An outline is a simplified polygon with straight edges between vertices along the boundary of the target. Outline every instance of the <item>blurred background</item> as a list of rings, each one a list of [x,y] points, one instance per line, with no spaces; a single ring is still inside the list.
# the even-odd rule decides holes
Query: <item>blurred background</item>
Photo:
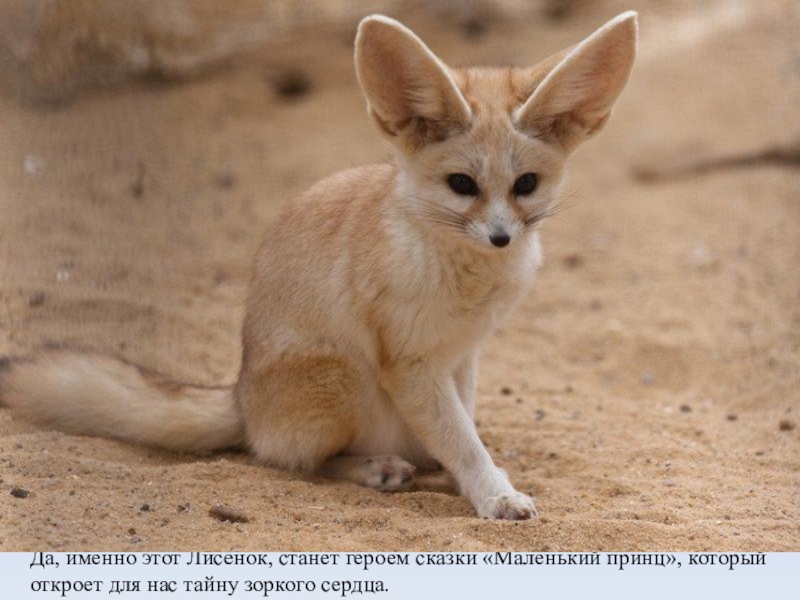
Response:
[[[640,53],[633,77],[606,129],[575,157],[561,213],[542,227],[546,261],[538,286],[484,352],[478,419],[481,434],[498,462],[566,528],[544,522],[534,535],[463,525],[461,548],[523,546],[556,539],[562,548],[639,547],[669,539],[672,548],[715,547],[800,550],[796,499],[800,454],[800,202],[800,3],[793,0],[194,0],[0,0],[0,355],[23,356],[46,344],[64,344],[115,354],[183,381],[212,384],[234,382],[239,361],[239,327],[251,260],[262,230],[293,196],[321,178],[347,167],[391,158],[390,148],[369,123],[352,68],[352,44],[357,23],[364,15],[380,11],[407,23],[447,63],[528,66],[583,38],[620,11],[640,12]],[[43,436],[0,411],[0,440],[14,452],[17,468],[6,478],[42,488],[53,456],[77,443],[94,468],[113,478],[120,472],[100,461],[109,456],[138,465],[126,477],[148,481],[154,464],[172,461],[109,442],[100,447]],[[392,536],[377,537],[302,508],[313,503],[283,474],[271,473],[271,490],[295,490],[281,506],[313,519],[315,547],[370,547],[391,538],[396,547],[424,549],[415,530],[440,543],[453,533],[419,517],[409,494],[381,500],[404,513],[411,532],[389,521]],[[27,530],[5,538],[17,550],[34,538],[56,547],[86,539],[125,548],[133,536],[162,549],[170,528],[139,525],[135,536],[116,521],[96,522],[88,539],[66,519],[56,528],[34,511]],[[446,514],[471,514],[458,498],[432,504]],[[233,457],[244,483],[265,474]],[[77,491],[74,522],[96,500]],[[205,525],[186,521],[183,530],[211,536]],[[335,488],[330,493],[360,498],[366,491]],[[375,517],[350,506],[352,523]],[[220,548],[236,533],[216,532]],[[287,535],[264,523],[264,536]],[[163,501],[183,501],[165,487]],[[56,478],[52,494],[69,487]]]

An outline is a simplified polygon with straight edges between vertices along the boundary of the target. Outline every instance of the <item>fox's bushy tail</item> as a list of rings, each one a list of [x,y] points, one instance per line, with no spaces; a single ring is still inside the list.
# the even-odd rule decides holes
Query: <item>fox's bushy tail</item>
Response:
[[[30,360],[7,361],[0,370],[0,402],[30,420],[68,432],[112,438],[184,452],[208,451],[243,444],[243,426],[230,388],[201,387],[174,383],[144,369],[110,357],[60,351],[44,353]]]

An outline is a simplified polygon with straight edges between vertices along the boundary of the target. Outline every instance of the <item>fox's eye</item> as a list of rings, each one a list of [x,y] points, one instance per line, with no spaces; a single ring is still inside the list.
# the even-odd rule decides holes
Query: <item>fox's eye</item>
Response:
[[[513,193],[518,196],[526,196],[531,194],[538,187],[538,176],[533,173],[526,173],[519,177],[514,184],[513,189]]]
[[[460,173],[449,175],[447,179],[448,184],[452,191],[460,195],[478,196],[479,190],[476,182],[466,174]]]

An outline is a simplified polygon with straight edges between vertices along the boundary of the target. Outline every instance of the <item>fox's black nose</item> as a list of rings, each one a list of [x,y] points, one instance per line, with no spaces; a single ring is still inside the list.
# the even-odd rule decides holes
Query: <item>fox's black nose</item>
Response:
[[[510,243],[511,239],[507,233],[503,232],[498,232],[490,235],[489,239],[492,244],[497,247],[505,247]]]

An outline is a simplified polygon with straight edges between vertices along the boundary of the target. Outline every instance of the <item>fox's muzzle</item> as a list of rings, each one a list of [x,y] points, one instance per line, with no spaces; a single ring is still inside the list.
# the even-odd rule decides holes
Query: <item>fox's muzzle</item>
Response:
[[[501,248],[506,246],[510,243],[511,239],[510,235],[506,231],[500,230],[492,233],[489,237],[490,242],[495,246]]]

